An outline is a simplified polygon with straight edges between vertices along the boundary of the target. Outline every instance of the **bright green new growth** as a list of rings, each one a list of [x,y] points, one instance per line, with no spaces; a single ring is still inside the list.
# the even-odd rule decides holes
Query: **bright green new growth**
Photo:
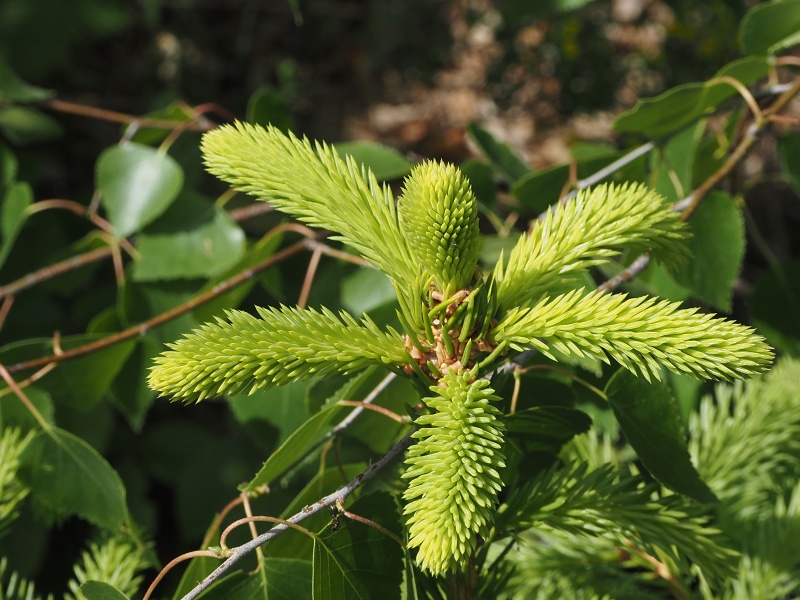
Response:
[[[580,271],[607,262],[619,253],[619,248],[631,248],[650,251],[660,258],[676,263],[686,257],[687,249],[683,241],[687,234],[686,226],[664,197],[638,184],[620,186],[604,185],[579,192],[575,198],[550,210],[543,219],[535,222],[529,234],[522,237],[510,253],[506,266],[502,255],[494,272],[499,286],[498,295],[503,308],[530,305],[555,284],[562,284]]]
[[[660,367],[665,366],[674,372],[710,379],[732,379],[761,373],[773,358],[771,350],[751,328],[708,314],[699,314],[697,309],[681,309],[679,303],[644,297],[627,298],[624,294],[585,293],[577,290],[551,298],[544,298],[532,307],[509,310],[499,324],[490,333],[490,339],[497,342],[505,341],[518,350],[533,348],[554,359],[549,347],[564,354],[598,359],[608,362],[608,355],[625,367],[649,380],[651,375],[660,380]]]
[[[278,208],[308,224],[329,229],[391,278],[399,299],[404,335],[343,313],[283,307],[258,310],[260,319],[237,310],[190,333],[157,358],[148,382],[156,391],[189,401],[265,388],[335,372],[349,373],[375,363],[422,378],[435,394],[425,401],[431,412],[416,419],[418,443],[409,451],[406,498],[411,547],[417,548],[417,564],[437,575],[462,567],[491,528],[504,459],[502,427],[492,401],[497,399],[483,375],[508,347],[517,350],[536,349],[553,359],[551,349],[568,355],[613,359],[634,372],[659,378],[662,365],[679,373],[722,379],[745,377],[766,370],[772,359],[771,348],[749,328],[665,301],[580,291],[558,294],[554,290],[578,272],[612,259],[623,247],[646,250],[673,261],[685,256],[685,228],[664,198],[639,185],[601,186],[553,208],[492,272],[481,278],[476,268],[479,248],[477,205],[465,177],[454,167],[434,162],[421,164],[408,179],[397,209],[387,187],[379,185],[372,174],[327,147],[270,129],[237,123],[204,135],[202,147],[209,170],[239,189],[272,202]]]
[[[156,364],[149,376],[149,384],[153,389],[188,401],[228,394],[248,392],[335,372],[348,373],[374,363],[398,366],[406,362],[400,335],[390,329],[387,335],[366,317],[360,323],[343,311],[338,317],[327,308],[320,311],[283,307],[257,310],[261,319],[242,311],[227,311],[228,322],[218,318],[215,323],[207,323],[170,346],[170,350],[156,358]]]
[[[467,287],[472,281],[479,255],[479,238],[477,201],[465,176],[453,165],[428,160],[415,168],[405,182],[403,195],[399,198],[398,208],[401,218],[401,226],[416,258],[432,276],[437,289],[447,298],[456,291]]]
[[[407,460],[408,468],[403,477],[411,480],[403,498],[408,501],[404,513],[409,516],[409,548],[418,547],[417,563],[434,574],[443,574],[461,565],[474,549],[476,535],[486,537],[497,502],[496,495],[503,485],[498,470],[504,467],[502,424],[498,419],[500,411],[489,403],[500,399],[483,379],[473,380],[471,373],[448,371],[442,378],[439,386],[431,386],[435,396],[424,399],[425,404],[435,412],[418,417],[416,424],[421,428],[413,435],[420,441],[409,450]]]

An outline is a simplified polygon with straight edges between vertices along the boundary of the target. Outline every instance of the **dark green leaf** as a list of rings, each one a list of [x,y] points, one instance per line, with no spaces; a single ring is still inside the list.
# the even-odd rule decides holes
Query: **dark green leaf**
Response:
[[[520,179],[512,186],[511,193],[522,204],[538,213],[544,212],[547,208],[557,202],[565,191],[570,177],[570,165],[558,165],[526,176]],[[591,159],[577,163],[577,174],[578,178],[588,177],[600,169],[610,164],[619,157],[619,153],[609,153],[605,156]]]
[[[0,54],[0,101],[4,101],[14,103],[22,103],[42,101],[51,97],[55,94],[52,91],[30,85],[21,79],[10,67]]]
[[[124,143],[104,151],[97,162],[96,185],[102,196],[101,200],[108,213],[110,221],[118,237],[125,237],[140,230],[164,212],[177,197],[183,184],[183,172],[180,166],[167,154],[150,147],[132,143]]]
[[[62,129],[58,122],[46,114],[36,109],[19,106],[9,106],[0,109],[0,129],[12,144],[21,145],[35,144],[59,137],[62,133]]]
[[[259,573],[236,572],[216,582],[201,596],[202,600],[262,600],[266,598],[273,600],[306,600],[311,597],[311,589],[312,569],[310,561],[291,559],[268,557],[263,562],[263,576]],[[189,582],[184,575],[184,582],[172,598],[178,600],[191,590],[202,577]],[[263,588],[266,580],[266,589]]]
[[[352,156],[358,164],[365,166],[371,170],[379,181],[398,179],[408,174],[414,164],[396,150],[387,146],[378,143],[366,141],[340,142],[334,146],[336,150],[343,158],[347,155]]]
[[[750,9],[741,22],[739,32],[740,45],[743,53],[748,54],[775,54],[800,42],[800,0],[782,0],[780,1],[763,3]]]
[[[461,163],[459,167],[468,179],[475,195],[482,209],[491,209],[495,206],[497,197],[497,185],[494,178],[493,170],[487,163],[473,159],[469,159]]]
[[[745,249],[745,234],[743,217],[733,198],[723,192],[712,192],[699,206],[689,221],[692,236],[688,243],[692,254],[692,259],[677,270],[674,275],[677,282],[690,289],[695,296],[724,312],[732,311],[733,285],[740,271]]]
[[[102,528],[116,531],[127,519],[127,512],[124,487],[118,475],[106,461],[86,442],[66,431],[53,427],[46,431],[40,432],[26,447],[21,457],[20,477],[29,488],[36,502],[53,514],[64,516],[79,516]]]
[[[0,429],[11,427],[18,427],[25,430],[39,427],[34,416],[16,395],[6,394],[0,397]],[[29,386],[24,389],[25,394],[42,417],[50,424],[54,424],[54,405],[49,393],[35,386]]]
[[[380,598],[384,600],[400,599],[403,565],[403,550],[397,542],[379,530],[359,522],[345,520],[337,532],[331,527],[320,535],[314,546],[313,569],[313,592],[315,600],[340,600]],[[400,533],[400,519],[395,501],[389,493],[378,492],[362,497],[347,510],[378,523],[396,534]]]
[[[714,494],[702,480],[691,462],[684,436],[678,404],[668,386],[662,382],[650,383],[624,369],[619,369],[608,382],[605,392],[625,436],[653,477],[668,488],[702,502],[710,503],[717,502]]]
[[[153,359],[163,350],[163,345],[151,335],[141,337],[114,380],[110,390],[111,399],[123,414],[134,431],[140,431],[149,408],[158,395],[148,387],[145,374],[153,363]]]
[[[195,119],[196,115],[193,108],[182,102],[173,102],[166,106],[144,114],[142,118],[174,123],[174,127],[157,128],[155,127],[144,127],[138,128],[130,138],[131,142],[147,146],[157,145],[164,141],[175,128],[181,124],[191,119]]]
[[[485,235],[481,236],[482,245],[481,249],[480,260],[482,264],[489,268],[493,267],[498,261],[502,252],[507,260],[511,251],[518,242],[521,234],[517,232],[510,232],[507,236],[490,235]]]
[[[331,424],[343,411],[343,407],[337,406],[332,406],[321,411],[309,419],[301,426],[270,456],[253,479],[244,487],[244,491],[253,491],[263,485],[271,483],[295,465],[298,460],[303,457],[309,447],[322,437],[323,433],[329,428]]]
[[[561,406],[542,406],[525,409],[506,416],[504,420],[508,437],[519,437],[526,440],[526,449],[533,451],[539,451],[558,454],[564,444],[575,436],[586,431],[591,427],[592,421],[587,414],[579,410]]]
[[[374,269],[364,268],[356,271],[350,275],[342,282],[341,299],[343,307],[353,314],[362,314],[384,305],[392,303],[396,300],[395,290],[387,276],[380,271]]]
[[[247,109],[247,121],[265,126],[271,124],[285,133],[294,129],[294,120],[291,109],[284,96],[276,90],[268,88],[261,88],[252,94],[249,99]]]
[[[779,137],[777,146],[781,169],[784,175],[793,188],[796,194],[800,195],[800,134],[791,132]]]
[[[712,80],[707,82],[686,84],[675,87],[654,98],[639,100],[633,108],[617,117],[613,125],[614,129],[621,132],[637,132],[654,139],[659,138],[681,129],[690,123],[713,111],[724,102],[738,93],[730,84]],[[766,57],[747,57],[728,64],[716,74],[715,78],[726,76],[731,77],[747,85],[765,77],[769,71],[771,64]]]
[[[693,172],[695,161],[695,155],[704,130],[705,122],[700,122],[694,126],[689,127],[670,138],[664,146],[654,153],[654,161],[653,170],[656,175],[655,190],[673,203],[685,198],[692,189]]]
[[[267,390],[259,390],[251,395],[241,394],[229,398],[228,402],[234,415],[260,443],[273,443],[280,444],[286,441],[294,432],[298,430],[309,417],[305,401],[307,390],[311,383],[306,381],[293,383]],[[276,428],[279,437],[274,441]],[[269,432],[269,438],[264,437]]]
[[[205,202],[182,202],[178,201],[158,221],[160,226],[156,232],[149,229],[139,235],[137,246],[140,256],[133,266],[132,277],[138,281],[202,278],[214,276],[224,272],[239,261],[244,253],[245,238],[242,229],[221,209]],[[175,210],[179,204],[193,205],[192,215],[178,217],[179,211]],[[174,215],[167,223],[163,222],[169,215]]]
[[[531,168],[525,163],[507,143],[498,140],[489,132],[475,121],[467,123],[466,130],[468,135],[498,174],[512,184],[532,172]]]
[[[85,600],[127,600],[127,596],[112,586],[106,583],[98,581],[87,581],[79,587],[80,592]]]
[[[220,283],[239,273],[256,266],[269,259],[279,247],[283,238],[282,234],[264,236],[245,252],[244,256],[234,265],[225,271],[210,279],[198,293],[202,293],[212,289]],[[248,280],[229,291],[198,307],[191,313],[198,323],[209,321],[221,314],[226,309],[237,308],[251,290],[258,278],[249,278]]]
[[[24,182],[17,182],[10,185],[6,191],[0,209],[0,233],[2,237],[0,244],[0,268],[4,264],[13,246],[15,241],[27,218],[27,209],[33,202],[33,193],[29,185]]]
[[[795,356],[800,356],[800,260],[795,259],[773,269],[757,282],[751,300],[752,319],[761,334],[777,349]]]

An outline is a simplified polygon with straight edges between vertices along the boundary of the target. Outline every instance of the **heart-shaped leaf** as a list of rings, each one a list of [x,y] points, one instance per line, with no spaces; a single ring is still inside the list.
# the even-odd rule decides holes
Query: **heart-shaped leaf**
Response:
[[[98,161],[96,172],[96,185],[102,195],[101,200],[118,237],[125,237],[140,230],[164,212],[177,197],[183,183],[183,171],[174,159],[167,154],[150,147],[128,142],[111,148],[103,152]]]

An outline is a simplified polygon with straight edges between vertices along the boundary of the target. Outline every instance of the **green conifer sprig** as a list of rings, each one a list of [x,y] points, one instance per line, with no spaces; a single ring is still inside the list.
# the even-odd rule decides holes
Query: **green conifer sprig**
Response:
[[[675,372],[710,379],[735,379],[760,373],[772,362],[773,354],[766,342],[750,328],[709,314],[701,314],[695,309],[681,309],[679,303],[644,297],[629,298],[624,294],[607,294],[596,291],[575,290],[552,298],[543,298],[535,306],[509,310],[488,336],[495,342],[508,342],[512,348],[519,350],[534,348],[551,357],[550,347],[568,356],[586,357],[608,361],[608,356],[635,373],[660,379],[661,365]]]
[[[381,330],[366,316],[359,322],[349,314],[341,312],[338,316],[328,309],[320,310],[284,307],[278,308],[258,308],[259,318],[243,311],[231,310],[226,313],[228,321],[217,318],[216,322],[205,324],[171,345],[169,350],[156,358],[156,363],[149,376],[149,385],[159,392],[189,401],[199,401],[209,397],[253,391],[332,372],[348,373],[372,364],[401,365],[406,359],[400,335],[390,327],[387,332]]]
[[[478,260],[480,247],[479,240],[477,201],[468,181],[461,171],[453,165],[434,161],[427,161],[415,167],[404,183],[404,191],[398,202],[402,228],[416,258],[433,276],[436,287],[445,297],[466,287],[471,283]]]
[[[608,184],[582,191],[570,202],[553,207],[542,220],[536,221],[528,235],[522,236],[510,253],[507,264],[500,258],[494,272],[498,285],[498,299],[503,308],[530,305],[555,284],[563,284],[571,275],[607,261],[617,255],[622,247],[651,251],[659,257],[674,263],[685,259],[688,251],[684,241],[687,235],[686,226],[664,197],[640,184],[612,185]]]
[[[381,186],[369,170],[362,170],[350,156],[343,160],[334,149],[323,143],[312,143],[307,139],[300,140],[290,133],[286,135],[272,125],[266,128],[238,122],[233,125],[225,125],[204,135],[201,146],[208,171],[229,183],[236,189],[268,201],[280,210],[311,226],[331,230],[339,234],[336,238],[353,247],[368,261],[398,282],[412,281],[419,272],[419,264],[413,256],[407,240],[400,230],[394,198],[388,186]]]
[[[435,396],[423,399],[427,406],[436,412],[418,417],[416,422],[421,428],[413,435],[420,441],[408,451],[407,461],[408,467],[403,477],[411,480],[404,496],[409,528],[409,548],[418,547],[417,563],[434,574],[443,574],[460,566],[475,548],[477,535],[486,536],[493,521],[493,516],[502,482],[499,472],[504,466],[502,424],[498,418],[500,411],[490,403],[500,399],[483,379],[472,381],[474,375],[467,371],[457,372],[450,370],[444,374],[439,385],[430,387]]]

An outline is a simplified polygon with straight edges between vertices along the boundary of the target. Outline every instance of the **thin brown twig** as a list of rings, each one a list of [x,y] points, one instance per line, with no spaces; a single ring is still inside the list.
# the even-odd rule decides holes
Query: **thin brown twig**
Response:
[[[206,550],[197,550],[182,554],[171,561],[162,569],[148,588],[142,600],[149,600],[155,588],[167,573],[176,565],[188,559],[202,557],[219,558],[218,554],[212,551]]]
[[[59,275],[103,259],[114,253],[110,245],[77,255],[42,268],[26,275],[12,282],[0,287],[0,299],[16,295],[20,292]]]
[[[335,504],[336,510],[343,516],[350,519],[364,524],[378,530],[394,540],[402,547],[407,547],[401,538],[386,528],[372,520],[346,510],[342,501],[337,501]]]
[[[337,403],[344,406],[350,406],[359,407],[379,413],[401,424],[405,425],[409,424],[408,418],[400,415],[383,407],[362,401],[345,400],[341,400]]]
[[[38,368],[51,363],[59,362],[83,356],[117,343],[143,335],[148,331],[192,310],[205,303],[223,294],[250,279],[262,271],[305,249],[304,241],[300,241],[283,249],[257,265],[244,270],[207,291],[172,309],[164,312],[146,321],[117,333],[66,351],[59,355],[52,355],[17,363],[8,367],[10,374]]]
[[[297,303],[300,308],[305,308],[307,303],[311,288],[317,269],[319,265],[322,253],[319,248],[315,248],[312,252]]]
[[[173,129],[184,123],[170,120],[148,118],[129,114],[56,99],[50,99],[43,102],[42,105],[55,111],[106,121],[124,124],[135,124],[141,127],[160,129]],[[204,132],[216,128],[217,124],[204,120],[199,120],[190,127],[191,131]]]

